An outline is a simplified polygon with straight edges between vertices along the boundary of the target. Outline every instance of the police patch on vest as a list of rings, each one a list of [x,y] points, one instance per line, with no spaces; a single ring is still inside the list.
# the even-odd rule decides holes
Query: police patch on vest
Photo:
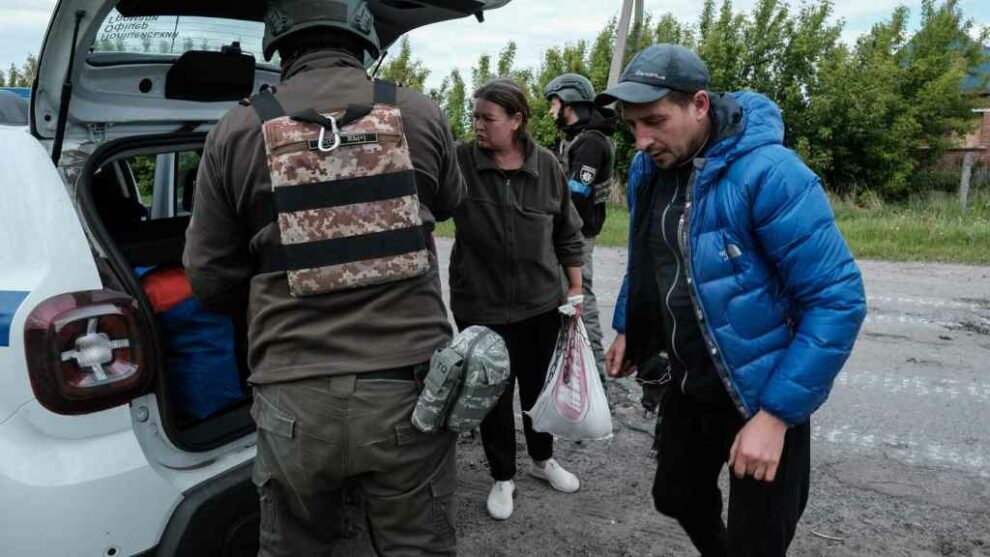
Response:
[[[339,147],[344,147],[368,144],[379,143],[379,137],[377,133],[363,133],[343,134],[339,135],[340,142]],[[319,151],[318,140],[309,140],[309,151]],[[333,142],[333,137],[324,137],[324,148],[328,148],[332,146]]]
[[[582,165],[580,173],[580,178],[581,182],[585,185],[589,185],[593,184],[597,173],[597,170],[594,168],[586,165]]]

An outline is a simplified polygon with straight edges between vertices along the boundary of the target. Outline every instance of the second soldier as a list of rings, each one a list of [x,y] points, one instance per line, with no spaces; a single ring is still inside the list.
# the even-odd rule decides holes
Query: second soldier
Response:
[[[600,376],[605,379],[605,355],[596,297],[593,290],[593,252],[596,238],[603,228],[606,217],[606,204],[609,198],[614,164],[614,148],[611,138],[616,129],[618,115],[609,109],[596,107],[593,103],[595,93],[591,81],[579,74],[569,73],[558,76],[545,87],[545,96],[550,102],[550,112],[563,136],[557,152],[558,158],[565,173],[572,201],[583,222],[581,232],[583,239],[582,291],[584,298],[584,319]]]

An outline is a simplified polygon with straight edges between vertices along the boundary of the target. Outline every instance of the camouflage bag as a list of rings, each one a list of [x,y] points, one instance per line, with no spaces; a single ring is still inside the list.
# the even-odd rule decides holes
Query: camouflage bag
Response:
[[[374,103],[321,112],[311,109],[288,116],[269,90],[252,97],[250,102],[262,120],[267,160],[271,177],[274,218],[278,227],[278,244],[262,246],[260,272],[286,272],[291,295],[308,296],[402,280],[426,274],[430,269],[428,234],[422,225],[415,176],[399,110],[396,105],[396,85],[376,80]]]
[[[431,360],[431,366],[411,419],[413,426],[426,433],[436,432],[442,427],[458,432],[469,432],[476,428],[501,397],[509,383],[510,369],[508,352],[503,338],[487,327],[472,326],[457,334],[448,347],[438,350]]]

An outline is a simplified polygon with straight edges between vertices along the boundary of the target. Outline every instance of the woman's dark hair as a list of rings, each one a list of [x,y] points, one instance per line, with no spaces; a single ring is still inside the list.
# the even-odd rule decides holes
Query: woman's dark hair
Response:
[[[521,126],[516,130],[514,139],[522,145],[528,138],[528,123],[530,115],[530,107],[525,93],[521,87],[512,80],[507,78],[498,78],[484,85],[474,92],[473,98],[477,100],[484,100],[502,107],[510,117],[521,113],[522,121]]]

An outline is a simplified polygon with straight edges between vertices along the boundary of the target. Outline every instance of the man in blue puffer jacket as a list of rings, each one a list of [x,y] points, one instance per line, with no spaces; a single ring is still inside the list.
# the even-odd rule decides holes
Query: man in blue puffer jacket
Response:
[[[866,312],[862,277],[837,227],[819,178],[784,144],[780,110],[766,97],[753,93],[715,94],[707,92],[709,76],[704,63],[691,51],[675,45],[654,45],[639,53],[624,71],[619,83],[595,98],[600,105],[617,102],[624,121],[630,126],[639,151],[630,174],[631,219],[629,265],[614,324],[620,333],[608,354],[609,374],[620,377],[662,350],[668,353],[673,380],[663,411],[653,496],[657,510],[678,520],[703,556],[784,556],[808,498],[810,463],[810,415],[826,400],[833,381],[849,355]],[[721,521],[722,497],[716,480],[727,461],[733,473],[727,526]]]

